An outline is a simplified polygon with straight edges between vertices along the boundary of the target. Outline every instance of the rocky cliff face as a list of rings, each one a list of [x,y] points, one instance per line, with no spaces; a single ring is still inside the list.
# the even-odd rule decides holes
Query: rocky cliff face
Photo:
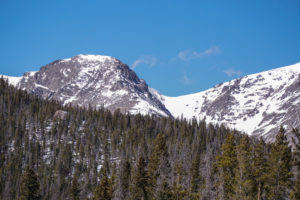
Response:
[[[153,114],[165,116],[170,116],[170,114],[163,104],[158,100],[149,92],[148,87],[145,81],[138,78],[136,74],[120,61],[113,57],[96,55],[80,55],[67,59],[55,61],[43,67],[38,72],[27,72],[20,78],[13,82],[17,87],[39,96],[45,99],[53,99],[62,102],[64,105],[69,104],[76,106],[81,106],[86,107],[91,106],[97,108],[104,107],[112,111],[119,109],[124,113],[129,112],[135,114],[139,113],[144,114]]]
[[[38,72],[27,72],[21,77],[7,77],[10,83],[22,89],[46,99],[54,99],[66,104],[76,105],[86,107],[91,106],[96,108],[105,107],[112,111],[119,109],[124,113],[129,112],[133,114],[151,114],[163,116],[183,117],[189,119],[206,119],[207,122],[223,124],[228,127],[237,129],[251,135],[264,136],[269,142],[274,139],[280,125],[284,125],[287,130],[293,127],[300,128],[300,63],[293,65],[247,76],[214,86],[215,87],[199,93],[176,97],[168,97],[161,94],[155,90],[148,87],[145,81],[138,78],[137,76],[129,67],[113,57],[96,55],[79,55],[71,58],[55,61],[43,67]]]

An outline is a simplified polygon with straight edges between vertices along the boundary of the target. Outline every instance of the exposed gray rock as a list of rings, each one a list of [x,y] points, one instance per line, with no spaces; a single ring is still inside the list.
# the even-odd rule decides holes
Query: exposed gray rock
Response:
[[[152,114],[166,116],[172,116],[162,103],[151,94],[145,81],[138,78],[136,74],[125,64],[115,58],[107,56],[91,55],[79,55],[68,59],[61,60],[57,60],[43,67],[38,72],[33,72],[25,73],[18,85],[18,87],[22,89],[46,99],[52,99],[60,101],[65,105],[68,104],[85,107],[91,106],[97,108],[104,107],[112,111],[119,109],[124,113],[130,112],[131,113]]]
[[[57,110],[54,115],[54,118],[58,118],[64,120],[68,117],[67,116],[68,112],[61,110]]]

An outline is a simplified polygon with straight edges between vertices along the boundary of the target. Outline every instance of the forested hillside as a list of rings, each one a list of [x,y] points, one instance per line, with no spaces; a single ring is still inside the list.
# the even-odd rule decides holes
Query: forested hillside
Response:
[[[292,151],[285,136],[285,130],[279,127],[275,143],[267,144],[261,139],[250,137],[217,125],[207,124],[203,120],[199,123],[195,120],[187,121],[183,119],[175,119],[162,117],[122,114],[118,110],[112,113],[104,109],[96,110],[92,108],[87,109],[60,105],[58,102],[42,100],[23,91],[16,89],[0,78],[0,199],[114,199],[129,200],[203,199],[300,199],[300,147],[297,143],[300,137],[298,130],[294,129],[295,149]]]

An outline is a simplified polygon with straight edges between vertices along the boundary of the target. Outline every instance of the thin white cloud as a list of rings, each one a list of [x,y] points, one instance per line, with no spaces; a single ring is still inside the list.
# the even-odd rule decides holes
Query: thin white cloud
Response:
[[[235,76],[241,76],[242,74],[243,73],[239,70],[229,69],[227,69],[223,71],[226,75],[230,77]]]
[[[180,51],[178,54],[178,58],[183,61],[187,61],[199,58],[205,56],[213,55],[217,54],[221,52],[220,48],[217,46],[213,46],[209,48],[202,52],[198,52],[189,50]]]
[[[139,65],[143,64],[151,66],[154,66],[157,62],[157,58],[155,56],[147,55],[145,56],[143,56],[134,61],[132,65],[131,66],[132,69],[136,68]]]
[[[192,80],[189,78],[188,77],[186,73],[184,73],[183,78],[183,83],[186,85],[192,84]]]

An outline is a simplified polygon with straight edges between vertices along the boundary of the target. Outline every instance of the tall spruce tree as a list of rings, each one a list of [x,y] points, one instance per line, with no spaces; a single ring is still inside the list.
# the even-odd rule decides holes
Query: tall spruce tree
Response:
[[[289,147],[287,138],[285,135],[285,129],[281,126],[278,134],[277,134],[275,143],[272,146],[269,161],[269,169],[267,191],[268,191],[267,196],[268,199],[272,199],[281,200],[286,199],[289,195],[292,184],[291,179],[292,175],[291,171],[292,167],[292,155],[291,148]]]
[[[72,181],[71,192],[71,199],[74,200],[79,200],[80,198],[80,190],[78,182],[77,174],[75,172],[75,174]]]
[[[296,170],[295,177],[295,182],[293,185],[293,191],[291,197],[291,199],[295,200],[299,200],[300,198],[300,132],[297,130],[299,129],[293,129],[293,131],[292,131],[295,137],[294,141],[293,139],[294,146],[295,144],[294,153],[294,166],[296,167],[295,172]]]
[[[170,172],[170,165],[168,161],[168,154],[165,136],[161,134],[158,134],[155,139],[154,141],[154,145],[152,153],[149,161],[148,170],[149,183],[148,187],[149,195],[153,198],[155,197],[158,190],[162,185],[163,183],[165,184],[169,184],[162,181],[169,179],[168,178],[168,176]]]
[[[99,184],[96,188],[94,192],[94,200],[111,200],[112,198],[111,187],[112,187],[105,167],[102,167],[100,173],[100,179],[101,179]]]
[[[218,166],[220,173],[222,177],[222,182],[220,183],[223,188],[223,195],[225,200],[229,200],[234,199],[235,193],[236,184],[235,173],[237,167],[238,161],[237,163],[237,158],[236,145],[235,140],[234,133],[229,133],[225,142],[222,146],[222,153],[221,155],[217,157]]]
[[[199,170],[200,164],[200,154],[199,152],[196,156],[196,157],[192,162],[191,169],[191,173],[190,190],[190,198],[193,199],[199,199],[200,195],[199,188],[200,190],[201,179]]]
[[[155,200],[169,200],[173,199],[173,194],[171,189],[166,179],[164,179],[160,185],[160,186],[157,190],[155,197]]]
[[[121,164],[120,178],[119,176],[120,182],[120,199],[124,200],[127,199],[128,199],[129,187],[131,172],[131,166],[130,162],[126,159]]]
[[[35,173],[32,169],[27,166],[24,172],[21,185],[20,194],[20,200],[36,200],[40,199],[39,189],[39,185],[36,174]]]
[[[189,191],[184,187],[183,188],[182,179],[183,170],[182,167],[182,163],[177,163],[175,166],[175,181],[174,181],[172,190],[173,192],[173,199],[176,200],[182,200],[187,198],[188,196]]]
[[[254,155],[252,165],[253,173],[253,177],[255,181],[255,185],[254,192],[256,195],[256,199],[258,200],[262,200],[265,194],[265,187],[267,176],[267,154],[265,150],[265,147],[266,145],[263,139],[261,137],[258,143],[254,145]]]
[[[240,143],[237,148],[237,159],[238,163],[235,175],[236,181],[237,184],[235,189],[236,193],[235,197],[236,199],[245,200],[250,200],[255,199],[255,195],[253,192],[255,181],[254,183],[253,175],[252,160],[252,154],[250,145],[250,141],[248,136],[243,136],[240,141]]]
[[[146,168],[146,163],[143,157],[144,156],[140,156],[138,161],[135,174],[133,178],[133,181],[130,187],[130,191],[131,197],[132,200],[147,200],[149,199],[149,195],[148,190],[149,179]]]

